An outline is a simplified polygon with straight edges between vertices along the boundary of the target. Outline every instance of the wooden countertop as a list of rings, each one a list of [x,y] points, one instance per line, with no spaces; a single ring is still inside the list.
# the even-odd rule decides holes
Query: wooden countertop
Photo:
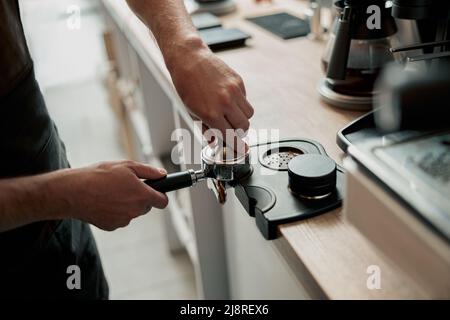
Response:
[[[331,107],[320,101],[316,88],[323,75],[320,66],[320,59],[324,46],[324,42],[315,42],[306,38],[283,40],[249,22],[242,18],[286,10],[301,17],[306,6],[306,1],[278,0],[272,5],[257,5],[251,0],[238,0],[239,11],[222,19],[225,27],[236,27],[252,35],[247,47],[219,52],[219,56],[242,76],[245,82],[249,100],[255,108],[255,114],[251,122],[254,129],[280,129],[281,138],[292,137],[301,137],[313,139],[323,144],[329,155],[340,164],[344,153],[335,144],[336,132],[362,113],[345,111]],[[296,274],[302,282],[314,283],[313,287],[323,292],[313,296],[337,299],[385,299],[408,298],[426,298],[430,296],[410,278],[380,255],[370,243],[342,218],[342,208],[308,220],[280,226],[281,237],[273,242],[289,263],[298,263],[302,268],[297,268]],[[149,64],[160,80],[166,83],[168,90],[173,90],[169,75],[165,67],[160,53],[148,31],[129,10],[124,1],[110,0],[103,0],[107,8],[143,59],[150,59]],[[368,290],[366,283],[368,276],[367,267],[377,265],[381,271],[381,290]],[[180,112],[188,119],[187,112],[180,107]]]

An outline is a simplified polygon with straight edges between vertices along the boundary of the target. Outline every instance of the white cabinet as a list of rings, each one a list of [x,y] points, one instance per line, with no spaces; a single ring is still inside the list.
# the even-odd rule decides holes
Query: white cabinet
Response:
[[[224,208],[224,220],[230,288],[230,297],[233,299],[308,299],[309,295],[299,282],[292,270],[285,260],[280,254],[273,241],[266,241],[260,233],[254,222],[254,218],[248,215],[232,192],[229,192],[229,196]]]

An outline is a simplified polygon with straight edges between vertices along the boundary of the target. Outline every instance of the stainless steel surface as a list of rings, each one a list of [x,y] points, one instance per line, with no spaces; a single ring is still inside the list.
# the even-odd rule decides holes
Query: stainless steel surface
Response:
[[[198,182],[203,180],[206,179],[206,176],[203,170],[193,171],[195,170],[190,169],[189,172],[191,176],[192,183],[192,187],[193,186]]]

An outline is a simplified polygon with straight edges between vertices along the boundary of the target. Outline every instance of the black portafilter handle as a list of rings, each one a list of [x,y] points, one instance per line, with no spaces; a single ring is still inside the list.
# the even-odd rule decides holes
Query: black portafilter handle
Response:
[[[190,187],[196,184],[199,180],[204,178],[204,175],[202,171],[187,170],[182,172],[171,173],[162,178],[154,180],[146,180],[143,182],[152,188],[162,193],[165,193],[185,188]]]

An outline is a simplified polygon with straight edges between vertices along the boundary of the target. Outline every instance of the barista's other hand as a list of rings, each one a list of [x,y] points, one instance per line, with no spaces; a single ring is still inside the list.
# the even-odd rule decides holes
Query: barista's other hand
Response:
[[[225,135],[227,129],[241,129],[245,131],[249,130],[249,119],[253,116],[254,110],[247,100],[245,87],[242,78],[208,49],[203,43],[199,43],[197,47],[195,47],[191,50],[181,50],[168,64],[169,71],[171,72],[172,79],[179,95],[187,107],[193,115],[203,121],[206,126],[212,129],[218,129]]]
[[[165,176],[167,172],[133,161],[121,161],[117,162],[107,162],[84,168],[71,170],[67,173],[74,178],[65,180],[71,191],[67,201],[72,202],[69,207],[76,208],[73,217],[92,224],[104,230],[111,231],[128,225],[131,220],[150,211],[151,207],[162,208],[167,206],[168,201],[167,196],[147,186],[141,179],[158,179]]]

